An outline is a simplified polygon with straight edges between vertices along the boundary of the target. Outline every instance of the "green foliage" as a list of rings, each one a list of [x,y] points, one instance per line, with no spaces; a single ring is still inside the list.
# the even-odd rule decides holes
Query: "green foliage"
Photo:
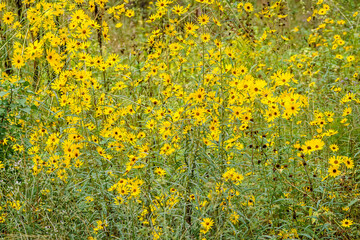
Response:
[[[355,1],[316,0],[292,1],[230,1],[226,0],[168,1],[159,0],[155,2],[102,0],[44,1],[25,0],[0,2],[1,31],[0,129],[0,237],[7,239],[357,239],[360,234],[359,221],[360,145],[359,110],[359,4]]]

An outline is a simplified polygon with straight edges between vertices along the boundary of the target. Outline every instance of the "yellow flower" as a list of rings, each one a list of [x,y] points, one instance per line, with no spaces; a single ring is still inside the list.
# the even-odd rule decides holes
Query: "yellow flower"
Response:
[[[352,108],[350,107],[346,108],[343,110],[343,112],[342,116],[344,117],[352,113]]]
[[[25,66],[25,62],[23,58],[20,54],[17,54],[13,56],[12,63],[15,68],[19,69],[24,66]]]
[[[319,15],[325,15],[327,11],[325,10],[327,9],[321,8],[318,12]]]
[[[10,25],[14,20],[14,15],[16,15],[12,12],[7,12],[3,15],[3,19],[2,17],[4,23],[8,25]]]
[[[332,152],[335,152],[339,150],[339,148],[336,144],[332,144],[331,146],[330,144],[330,148]]]
[[[290,40],[288,39],[290,38],[284,37],[286,36],[281,35],[281,38],[286,41]]]
[[[329,159],[329,163],[333,166],[338,168],[342,162],[342,158],[339,156],[333,156]]]
[[[351,227],[349,226],[353,225],[353,221],[348,219],[344,219],[341,223],[342,226],[345,227]]]
[[[1,2],[3,3],[0,3],[0,12],[6,7],[6,3],[5,2]]]
[[[354,163],[352,159],[349,157],[344,157],[346,156],[342,157],[342,161],[346,166],[347,168],[352,169],[354,167]]]
[[[178,5],[177,5],[173,7],[172,11],[176,14],[180,16],[181,15],[185,13],[186,13],[187,10],[182,6]]]
[[[87,16],[84,11],[80,9],[80,10],[75,11],[71,16],[71,21],[75,23],[75,24],[79,23]]]
[[[343,56],[341,54],[337,54],[335,57],[335,59],[341,59],[339,60],[343,59]]]
[[[209,21],[209,17],[205,14],[202,15],[198,17],[198,21],[200,24],[201,25],[206,25]]]
[[[163,169],[159,167],[158,166],[155,170],[155,173],[159,175],[161,177],[165,176],[166,175],[166,171]]]
[[[186,22],[185,25],[185,29],[187,33],[189,33],[193,34],[199,27],[193,24],[194,23]]]
[[[135,14],[134,10],[130,9],[128,9],[125,14],[125,16],[129,17],[133,17]]]
[[[91,32],[89,28],[87,27],[89,26],[84,25],[82,26],[77,29],[78,37],[83,40],[85,40],[90,37]]]
[[[165,8],[166,8],[168,4],[172,3],[172,1],[164,0],[158,0],[155,5],[160,9]]]
[[[244,6],[245,11],[250,12],[254,11],[252,10],[254,9],[252,4],[250,3],[245,3]]]
[[[210,41],[210,34],[209,33],[205,33],[201,35],[202,42],[206,42],[205,43],[209,41]]]
[[[334,165],[332,166],[328,169],[328,171],[330,176],[332,177],[336,177],[340,175],[341,173],[341,171],[337,168],[339,167]]]
[[[215,18],[213,18],[214,23],[218,26],[221,26],[221,24],[219,20]]]
[[[203,228],[201,231],[201,232],[205,234],[205,233],[209,231],[214,224],[214,221],[210,218],[203,218],[203,222],[201,222],[201,224]]]
[[[233,212],[230,216],[230,220],[233,224],[237,224],[239,222],[239,218],[240,216],[235,212]]]
[[[353,56],[348,56],[347,59],[348,62],[351,62],[355,60],[355,57]]]

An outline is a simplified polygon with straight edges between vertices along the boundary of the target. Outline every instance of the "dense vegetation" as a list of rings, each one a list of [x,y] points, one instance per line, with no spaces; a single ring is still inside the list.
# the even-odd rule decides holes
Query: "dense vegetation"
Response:
[[[1,0],[0,5],[0,84],[0,238],[11,239],[360,239],[360,168],[360,98],[359,93],[360,3],[356,1],[323,0],[283,1],[185,0],[181,1],[159,0],[154,2],[123,0]]]

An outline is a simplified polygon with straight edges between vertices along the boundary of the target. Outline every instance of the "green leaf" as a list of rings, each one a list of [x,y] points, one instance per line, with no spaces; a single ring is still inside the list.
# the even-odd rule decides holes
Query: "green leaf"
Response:
[[[26,108],[22,108],[21,110],[29,114],[31,113],[31,108],[29,107],[24,107]]]
[[[19,104],[24,105],[25,105],[26,101],[26,99],[24,98],[22,99],[20,99],[18,100]]]
[[[350,207],[358,201],[360,199],[355,199],[349,203],[348,206],[349,207]]]

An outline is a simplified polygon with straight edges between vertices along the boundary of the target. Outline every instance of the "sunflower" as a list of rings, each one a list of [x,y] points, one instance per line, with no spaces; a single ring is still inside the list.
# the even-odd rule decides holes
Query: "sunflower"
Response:
[[[185,29],[187,33],[194,33],[198,28],[199,27],[195,25],[192,23],[188,22],[186,23],[185,24]]]
[[[341,223],[343,227],[350,227],[353,223],[353,221],[348,219],[344,219]]]
[[[159,175],[161,177],[166,175],[166,171],[163,169],[159,167],[158,166],[155,170],[155,173]]]
[[[351,62],[355,60],[355,57],[353,56],[348,56],[347,59],[348,62]]]
[[[10,25],[14,20],[14,13],[12,12],[7,12],[3,15],[3,19],[2,17],[4,23],[8,25]]]
[[[214,221],[210,218],[203,218],[203,222],[201,222],[201,224],[203,228],[201,231],[201,232],[205,234],[207,232],[211,229],[214,224]]]
[[[196,195],[192,194],[189,196],[189,198],[191,201],[195,200],[195,196]]]
[[[332,152],[335,152],[339,150],[339,148],[336,144],[332,144],[331,146],[330,144],[330,148]]]
[[[16,56],[15,54],[12,60],[12,63],[15,68],[19,69],[25,65],[24,59],[23,58],[20,54],[16,54]]]
[[[169,5],[171,2],[172,1],[164,0],[161,0],[157,1],[155,5],[160,9],[166,8],[168,4]]]
[[[241,66],[238,68],[241,75],[243,75],[247,73],[248,71],[247,67],[243,66]]]
[[[318,13],[320,15],[325,15],[327,13],[326,9],[323,8],[319,10]]]
[[[127,10],[126,11],[125,16],[129,17],[129,18],[134,16],[135,14],[134,10],[130,9],[129,9]]]
[[[333,166],[337,166],[338,167],[343,161],[342,162],[342,157],[338,156],[333,156],[329,159],[329,163]]]
[[[250,3],[245,3],[244,6],[245,11],[250,12],[252,12],[254,9],[252,4]]]
[[[343,162],[346,166],[347,168],[352,169],[354,167],[354,163],[352,159],[349,157],[343,157],[342,162],[343,160]]]
[[[205,33],[201,35],[202,42],[206,42],[205,43],[209,41],[210,41],[210,34],[209,33]]]
[[[296,115],[298,113],[299,109],[299,103],[287,103],[285,106],[285,113],[287,113],[290,115],[288,116]]]
[[[205,14],[204,14],[198,17],[199,24],[200,23],[202,25],[206,25],[209,21],[209,17]]]
[[[340,175],[341,173],[341,172],[338,168],[338,166],[334,165],[330,167],[328,171],[330,176],[332,177],[336,177]]]
[[[1,2],[3,3],[0,3],[0,11],[1,11],[6,7],[6,3],[5,2]]]
[[[235,212],[233,212],[230,216],[230,221],[234,224],[236,224],[240,221],[238,220],[240,216]]]
[[[86,15],[84,11],[80,9],[80,10],[75,11],[71,16],[72,23],[75,24],[74,26],[76,26],[76,24],[80,23],[84,18],[85,20],[85,15]]]
[[[131,186],[130,191],[132,196],[136,196],[140,194],[140,192],[141,192],[139,187],[137,186]]]
[[[221,23],[218,19],[214,18],[213,19],[214,23],[218,26],[221,26]]]
[[[183,8],[185,7],[178,5],[177,5],[173,7],[172,11],[179,16],[185,13],[186,11],[187,10]]]
[[[87,25],[82,25],[82,26],[77,28],[78,37],[83,40],[85,40],[89,38],[91,34],[91,30],[89,29]]]

